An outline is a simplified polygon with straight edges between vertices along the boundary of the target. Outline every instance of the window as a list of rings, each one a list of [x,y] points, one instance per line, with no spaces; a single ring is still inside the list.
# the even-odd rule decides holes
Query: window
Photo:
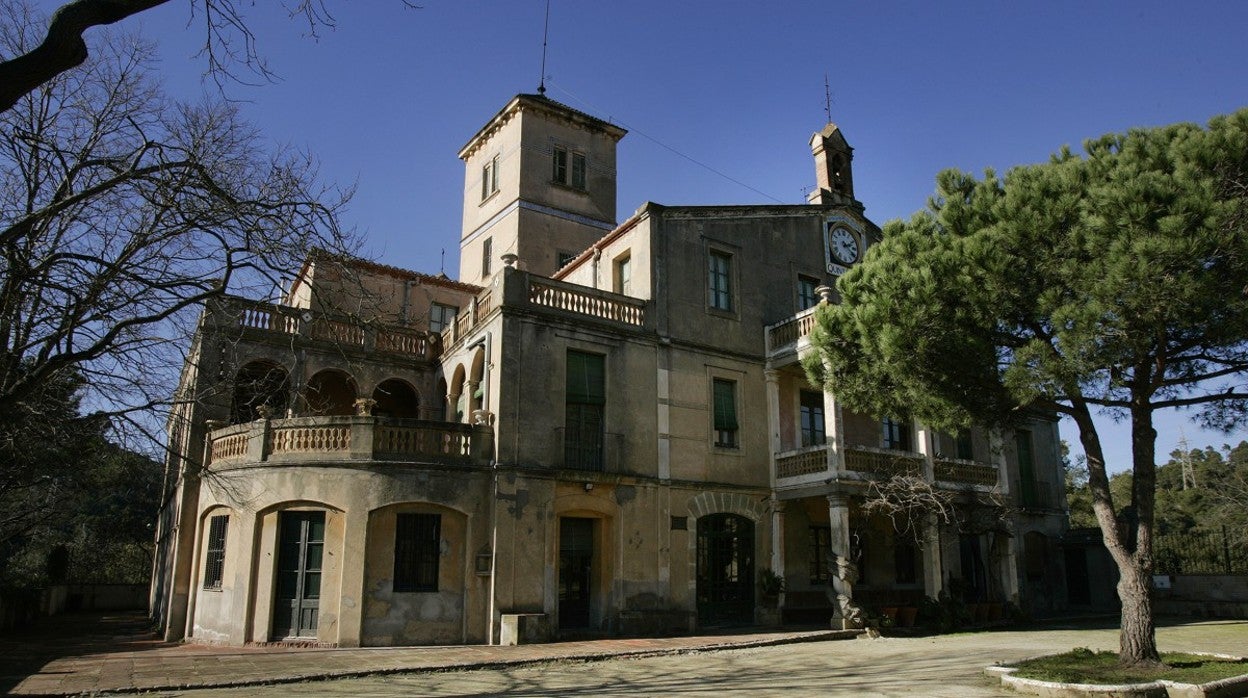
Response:
[[[584,155],[580,153],[572,153],[571,158],[572,162],[571,175],[571,187],[584,191],[587,187],[586,176],[586,160]]]
[[[826,444],[823,394],[818,392],[803,390],[800,394],[800,422],[802,447],[820,445]]]
[[[487,238],[483,241],[482,248],[482,269],[481,276],[484,277],[488,276],[491,272],[492,244],[492,238]]]
[[[393,592],[437,592],[441,546],[440,535],[440,514],[399,513],[396,517]]]
[[[565,468],[584,470],[602,470],[605,392],[604,356],[569,349],[567,353],[567,368],[565,402]]]
[[[631,295],[632,290],[631,283],[631,256],[626,253],[614,261],[614,272],[613,289],[615,293],[626,295]]]
[[[714,416],[715,446],[729,448],[738,448],[738,428],[735,391],[737,384],[733,381],[718,379],[713,379],[713,408]]]
[[[553,152],[552,171],[552,180],[557,183],[569,186],[582,191],[587,190],[587,162],[584,154],[576,152],[570,152],[564,147],[555,147]]]
[[[882,442],[884,448],[889,449],[908,451],[912,451],[909,424],[903,421],[885,417],[882,421]]]
[[[209,530],[206,553],[204,580],[203,588],[218,590],[222,588],[226,538],[229,517],[225,515],[211,517],[209,521]]]
[[[482,193],[481,197],[483,201],[487,199],[498,191],[498,156],[495,156],[483,166],[481,183],[482,185]]]
[[[709,289],[709,303],[710,307],[718,310],[729,311],[733,310],[731,295],[731,255],[713,250],[709,255],[709,267],[708,271]]]
[[[974,460],[974,451],[972,435],[970,431],[964,431],[957,434],[955,438],[955,451],[957,459]]]
[[[829,580],[828,559],[830,548],[831,530],[829,526],[811,526],[810,531],[810,549],[808,553],[808,563],[810,575],[810,584],[815,585],[826,584]]]
[[[819,280],[811,277],[803,276],[798,275],[798,310],[800,311],[808,309],[818,304],[819,298],[815,290],[819,285]]]
[[[557,251],[557,269],[561,269],[572,261],[577,256],[573,253],[562,251]]]
[[[453,324],[458,310],[456,307],[437,303],[433,303],[430,310],[429,327],[431,332],[439,333],[447,327]]]
[[[1032,437],[1031,431],[1019,429],[1015,433],[1015,437],[1020,486],[1019,491],[1022,507],[1035,507],[1040,505],[1039,496],[1036,485]]]

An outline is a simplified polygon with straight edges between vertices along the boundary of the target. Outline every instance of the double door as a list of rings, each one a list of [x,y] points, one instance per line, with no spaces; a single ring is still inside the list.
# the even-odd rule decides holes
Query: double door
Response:
[[[309,511],[280,512],[277,570],[276,597],[274,603],[273,638],[316,638],[317,634],[325,527],[325,513]]]

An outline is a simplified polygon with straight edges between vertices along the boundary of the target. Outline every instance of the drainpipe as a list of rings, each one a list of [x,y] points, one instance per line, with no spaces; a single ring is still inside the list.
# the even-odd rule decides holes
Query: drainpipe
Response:
[[[494,625],[496,598],[496,585],[497,541],[498,521],[497,514],[499,491],[499,471],[498,464],[495,459],[491,462],[492,474],[492,485],[493,489],[490,505],[491,542],[490,549],[490,572],[488,610],[486,622],[486,645],[495,645],[493,631]]]

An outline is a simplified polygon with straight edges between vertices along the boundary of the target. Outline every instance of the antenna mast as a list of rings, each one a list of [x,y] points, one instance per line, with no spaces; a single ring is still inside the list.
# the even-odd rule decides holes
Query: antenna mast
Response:
[[[827,74],[825,71],[825,112],[827,119],[827,123],[832,123],[830,110],[831,104],[830,88]]]
[[[539,78],[538,94],[544,96],[546,89],[544,83],[547,48],[550,7],[550,0],[547,0],[544,27],[542,52],[541,69],[541,74]]]

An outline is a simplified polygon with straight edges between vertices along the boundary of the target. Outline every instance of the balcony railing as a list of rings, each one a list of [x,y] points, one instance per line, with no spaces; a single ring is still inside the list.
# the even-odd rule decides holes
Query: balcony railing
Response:
[[[851,471],[888,476],[901,476],[922,477],[924,460],[921,455],[911,453],[861,447],[847,447],[845,453],[845,469]]]
[[[998,469],[992,465],[956,460],[938,459],[933,463],[935,479],[940,482],[986,486],[990,487],[998,484]]]
[[[644,300],[541,277],[529,276],[528,299],[531,304],[595,318],[639,327],[645,324],[645,314],[646,304]]]
[[[261,420],[216,429],[209,434],[208,467],[231,467],[264,463],[299,463],[358,461],[389,461],[487,466],[493,456],[493,430],[488,426],[409,419],[394,419],[370,416],[328,416]]]
[[[776,478],[787,478],[823,472],[827,470],[828,450],[826,446],[811,446],[803,449],[776,454]]]
[[[815,316],[816,306],[800,312],[793,317],[767,327],[766,332],[766,351],[769,356],[774,352],[796,344],[798,340],[809,335],[815,324]]]
[[[215,319],[227,327],[285,338],[301,338],[315,342],[331,343],[339,347],[407,356],[428,360],[436,358],[438,349],[430,334],[416,329],[367,323],[351,317],[316,312],[305,309],[233,297],[229,297],[221,301],[214,314]]]

